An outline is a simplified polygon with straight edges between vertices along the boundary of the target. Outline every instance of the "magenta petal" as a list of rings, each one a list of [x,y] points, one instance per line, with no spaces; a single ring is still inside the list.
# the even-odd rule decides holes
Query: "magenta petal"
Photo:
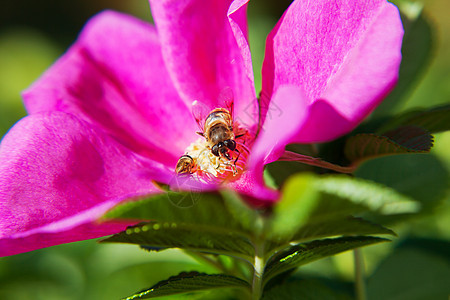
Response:
[[[16,244],[11,239],[24,238],[28,241],[34,241],[23,245],[20,251],[27,251],[67,241],[81,240],[115,232],[117,226],[102,225],[98,230],[90,231],[96,220],[109,209],[121,201],[138,196],[158,192],[152,181],[170,182],[171,172],[165,167],[136,155],[107,135],[72,116],[61,112],[54,112],[28,116],[15,125],[4,138],[0,146],[0,237],[4,246],[0,248],[0,255],[8,255],[18,250],[8,247]],[[44,241],[30,236],[43,233],[49,240]]]
[[[224,90],[229,88],[233,91],[235,110],[235,117],[249,129],[257,123],[257,101],[255,95],[250,53],[248,44],[247,33],[246,13],[247,1],[239,1],[221,0],[213,1],[191,0],[150,0],[152,11],[160,38],[165,61],[171,77],[184,101],[189,104],[196,100],[207,105],[211,109],[224,106],[224,100],[221,96]]]
[[[259,199],[259,202],[254,199],[253,203],[270,202],[277,200],[279,196],[277,192],[267,188],[264,184],[263,175],[264,165],[274,161],[280,157],[284,151],[285,146],[293,141],[295,134],[300,130],[303,125],[307,115],[306,104],[306,98],[302,90],[295,86],[281,86],[274,95],[267,112],[267,116],[259,134],[251,151],[248,163],[247,170],[239,180],[231,184],[232,187],[243,194]]]
[[[266,54],[263,69],[263,93],[268,99],[280,85],[291,84],[303,87],[309,103],[312,107],[307,126],[297,135],[297,142],[316,142],[329,140],[349,131],[377,106],[396,83],[401,56],[400,52],[403,33],[403,29],[397,8],[385,0],[369,1],[342,1],[319,0],[315,1],[294,1],[267,39]],[[324,126],[319,130],[312,125],[332,118],[335,122],[330,126]],[[316,108],[323,106],[328,107],[326,111]]]
[[[251,152],[248,163],[250,170],[274,161],[280,157],[284,151],[286,145],[295,141],[295,137],[297,132],[301,131],[308,116],[307,105],[307,101],[303,91],[298,86],[280,86],[274,96],[269,105],[265,121],[257,138]]]
[[[47,231],[45,229],[31,233],[24,233],[23,238],[21,235],[11,238],[4,238],[0,239],[0,257],[18,254],[56,245],[101,237],[120,232],[126,229],[128,226],[136,224],[136,221],[125,222],[110,222],[100,223],[93,221],[65,229],[66,230],[61,229],[57,232]]]
[[[278,191],[265,186],[263,178],[263,167],[245,171],[238,180],[228,183],[227,186],[238,192],[242,196],[244,196],[246,201],[250,204],[254,206],[265,206],[269,205],[274,202],[278,199],[280,195]]]
[[[186,147],[197,138],[195,132],[198,128],[188,108],[181,100],[172,84],[162,58],[161,51],[155,28],[151,25],[132,17],[114,12],[103,12],[91,19],[86,26],[75,44],[35,83],[24,94],[26,108],[31,114],[46,111],[62,111],[70,113],[99,127],[125,145],[133,151],[173,166]]]

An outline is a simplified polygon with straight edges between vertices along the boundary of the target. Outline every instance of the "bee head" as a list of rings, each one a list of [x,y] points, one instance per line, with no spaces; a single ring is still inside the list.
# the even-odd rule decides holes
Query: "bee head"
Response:
[[[213,154],[213,155],[218,156],[219,156],[219,144],[215,144],[212,148],[211,151]]]
[[[226,147],[232,151],[234,151],[236,148],[236,142],[233,140],[232,139],[228,139],[223,142],[225,146]]]

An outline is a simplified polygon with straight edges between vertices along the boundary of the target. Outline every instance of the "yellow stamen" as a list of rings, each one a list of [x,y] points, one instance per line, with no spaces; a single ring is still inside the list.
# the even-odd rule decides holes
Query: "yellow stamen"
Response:
[[[236,147],[237,151],[229,151],[231,158],[230,160],[224,157],[219,157],[214,155],[204,138],[199,138],[186,149],[186,154],[192,157],[196,165],[196,171],[192,175],[202,181],[213,181],[236,180],[244,170],[248,154],[247,147],[242,145],[242,141],[236,141]]]

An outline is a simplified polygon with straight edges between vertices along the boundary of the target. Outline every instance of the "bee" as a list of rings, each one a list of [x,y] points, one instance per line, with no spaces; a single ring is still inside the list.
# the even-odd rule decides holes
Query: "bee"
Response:
[[[195,132],[203,138],[191,144],[183,155],[178,160],[175,170],[177,174],[184,174],[188,175],[195,174],[201,177],[214,177],[225,174],[229,171],[233,171],[233,176],[237,174],[243,167],[241,163],[237,164],[241,154],[240,150],[249,151],[244,142],[236,142],[238,138],[248,135],[248,131],[246,129],[239,127],[238,122],[234,122],[233,115],[233,98],[231,89],[226,88],[222,91],[217,100],[216,108],[212,109],[198,101],[194,101],[192,105],[192,114],[199,127],[200,131]]]
[[[203,136],[206,140],[211,150],[212,154],[218,157],[222,156],[231,161],[231,157],[229,151],[233,151],[237,150],[236,145],[235,136],[233,130],[233,122],[231,114],[227,109],[223,108],[217,108],[212,110],[205,120],[203,133],[198,133]]]
[[[186,154],[181,156],[178,161],[175,169],[177,174],[190,174],[194,173],[196,168],[196,164],[194,160],[191,156]]]
[[[245,135],[243,134],[236,136],[234,131],[233,112],[233,105],[232,102],[228,104],[229,108],[215,108],[207,114],[206,118],[196,117],[197,122],[203,131],[196,133],[203,137],[204,137],[207,143],[207,147],[215,157],[226,158],[227,161],[231,161],[233,158],[232,152],[236,152],[238,154],[234,161],[234,165],[238,161],[240,154],[239,150],[237,148],[236,139]],[[194,102],[194,106],[198,103]]]

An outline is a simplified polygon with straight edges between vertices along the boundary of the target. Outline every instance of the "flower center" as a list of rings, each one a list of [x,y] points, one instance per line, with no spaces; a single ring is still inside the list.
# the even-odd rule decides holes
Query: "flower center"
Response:
[[[218,139],[214,139],[215,132],[213,129],[209,136],[204,132],[202,137],[201,137],[187,147],[185,153],[178,162],[176,169],[178,174],[187,175],[189,174],[200,181],[205,182],[219,182],[229,180],[236,180],[242,174],[245,169],[250,147],[253,139],[247,130],[239,126],[238,122],[234,122],[226,138]]]

